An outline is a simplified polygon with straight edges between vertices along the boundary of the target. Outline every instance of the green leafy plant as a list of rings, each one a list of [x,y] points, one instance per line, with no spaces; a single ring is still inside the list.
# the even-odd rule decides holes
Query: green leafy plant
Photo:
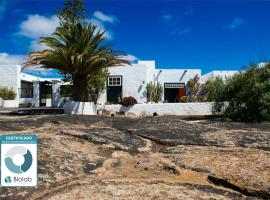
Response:
[[[102,70],[99,70],[97,73],[90,77],[88,84],[89,91],[90,97],[90,99],[96,103],[101,94],[106,88],[106,81],[108,74],[108,70],[106,69]]]
[[[7,87],[0,87],[0,97],[4,100],[14,100],[16,97],[16,92],[14,90]]]
[[[134,97],[130,96],[129,97],[125,97],[123,98],[121,103],[122,105],[127,107],[128,106],[132,106],[138,103],[137,102],[137,101]]]
[[[225,100],[224,94],[225,90],[225,82],[221,77],[217,77],[212,80],[208,80],[205,84],[206,90],[206,95],[208,100],[211,101],[217,101],[221,102]]]
[[[149,83],[148,83],[146,87],[147,95],[147,101],[150,102],[156,102],[156,103],[160,101],[161,101],[163,93],[163,89],[162,85],[159,82],[155,83],[151,82]]]
[[[212,82],[209,88],[208,94],[210,99],[212,99],[215,103],[213,111],[215,113],[220,113],[229,118],[235,121],[256,122],[266,121],[270,121],[270,63],[269,63],[262,67],[258,67],[257,65],[253,65],[248,69],[244,72],[235,74],[232,78],[229,79],[224,83],[217,79]]]

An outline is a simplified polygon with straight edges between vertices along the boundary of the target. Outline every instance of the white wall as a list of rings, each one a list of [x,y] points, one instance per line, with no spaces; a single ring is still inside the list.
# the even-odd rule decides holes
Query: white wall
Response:
[[[16,99],[19,99],[19,89],[21,86],[20,75],[21,67],[18,65],[0,65],[0,86],[11,88],[15,91],[17,95]]]
[[[164,83],[184,83],[186,84],[189,79],[194,78],[195,75],[201,75],[201,69],[155,69],[155,61],[139,61],[138,64],[135,64],[109,68],[109,76],[118,75],[122,75],[122,85],[123,97],[132,96],[136,99],[138,103],[143,103],[147,102],[147,98],[146,87],[147,83],[157,81],[161,83],[164,88]],[[107,98],[106,91],[99,97],[98,103],[103,104],[106,102]],[[164,94],[162,98],[164,101]]]
[[[226,79],[231,77],[235,74],[240,72],[238,71],[229,70],[227,71],[212,71],[206,74],[202,75],[201,80],[200,78],[201,83],[205,83],[208,80],[213,79],[217,77],[219,77],[223,79],[223,80],[227,80]]]
[[[123,97],[132,96],[136,99],[138,103],[141,103],[146,102],[147,98],[146,93],[146,86],[147,82],[146,78],[147,70],[147,66],[146,66],[142,64],[135,64],[133,65],[128,65],[116,67],[113,67],[109,68],[109,76],[117,75],[121,75],[122,77],[122,95]],[[103,94],[99,97],[98,103],[104,104],[107,100],[107,99],[106,89]]]
[[[151,73],[155,75],[155,81],[158,81],[164,88],[164,83],[184,83],[186,84],[188,80],[194,78],[198,73],[199,77],[201,74],[201,70],[197,69],[156,69]],[[164,89],[163,91],[163,95],[162,100],[164,100]]]
[[[123,112],[135,114],[137,116],[143,116],[141,115],[149,116],[153,116],[153,113],[157,113],[159,115],[174,115],[187,116],[191,116],[212,115],[212,103],[208,103],[202,102],[204,103],[169,103],[147,104],[137,104],[133,106],[129,107],[125,107],[121,105],[99,105],[97,109],[100,110],[104,110],[108,111],[112,113]]]

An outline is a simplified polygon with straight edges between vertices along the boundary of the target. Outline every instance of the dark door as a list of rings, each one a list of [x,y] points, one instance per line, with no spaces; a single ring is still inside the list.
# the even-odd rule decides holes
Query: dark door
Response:
[[[46,99],[51,99],[52,97],[52,83],[47,81],[43,82],[40,82],[40,87],[39,85],[40,89],[39,87],[40,91],[40,106],[46,106]]]
[[[180,98],[183,96],[185,96],[185,84],[183,83],[165,83],[164,86],[164,98],[165,102],[169,103],[173,103],[180,102]]]
[[[122,77],[120,76],[109,76],[107,80],[107,102],[112,103],[120,103],[122,98]]]

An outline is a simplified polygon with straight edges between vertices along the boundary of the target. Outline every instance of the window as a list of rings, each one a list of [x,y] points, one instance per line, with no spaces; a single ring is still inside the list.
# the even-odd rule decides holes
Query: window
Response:
[[[121,86],[122,85],[121,82],[121,77],[120,76],[117,76],[113,77],[108,77],[108,86]]]
[[[33,98],[33,83],[24,81],[21,81],[21,88],[19,88],[20,97],[23,98]]]
[[[72,85],[61,85],[60,88],[60,93],[61,97],[72,97]]]

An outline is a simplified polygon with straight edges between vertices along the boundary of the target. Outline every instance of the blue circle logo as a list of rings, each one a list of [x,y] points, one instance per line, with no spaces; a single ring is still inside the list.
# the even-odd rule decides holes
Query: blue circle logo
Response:
[[[14,173],[19,174],[26,172],[31,167],[33,159],[31,152],[26,148],[22,146],[15,146],[8,150],[5,157],[5,163],[7,167],[10,171]],[[18,165],[14,164],[14,160],[13,160],[15,155],[20,155],[24,157],[24,162],[20,165]]]
[[[12,177],[9,176],[5,177],[5,183],[11,183],[11,178]]]

